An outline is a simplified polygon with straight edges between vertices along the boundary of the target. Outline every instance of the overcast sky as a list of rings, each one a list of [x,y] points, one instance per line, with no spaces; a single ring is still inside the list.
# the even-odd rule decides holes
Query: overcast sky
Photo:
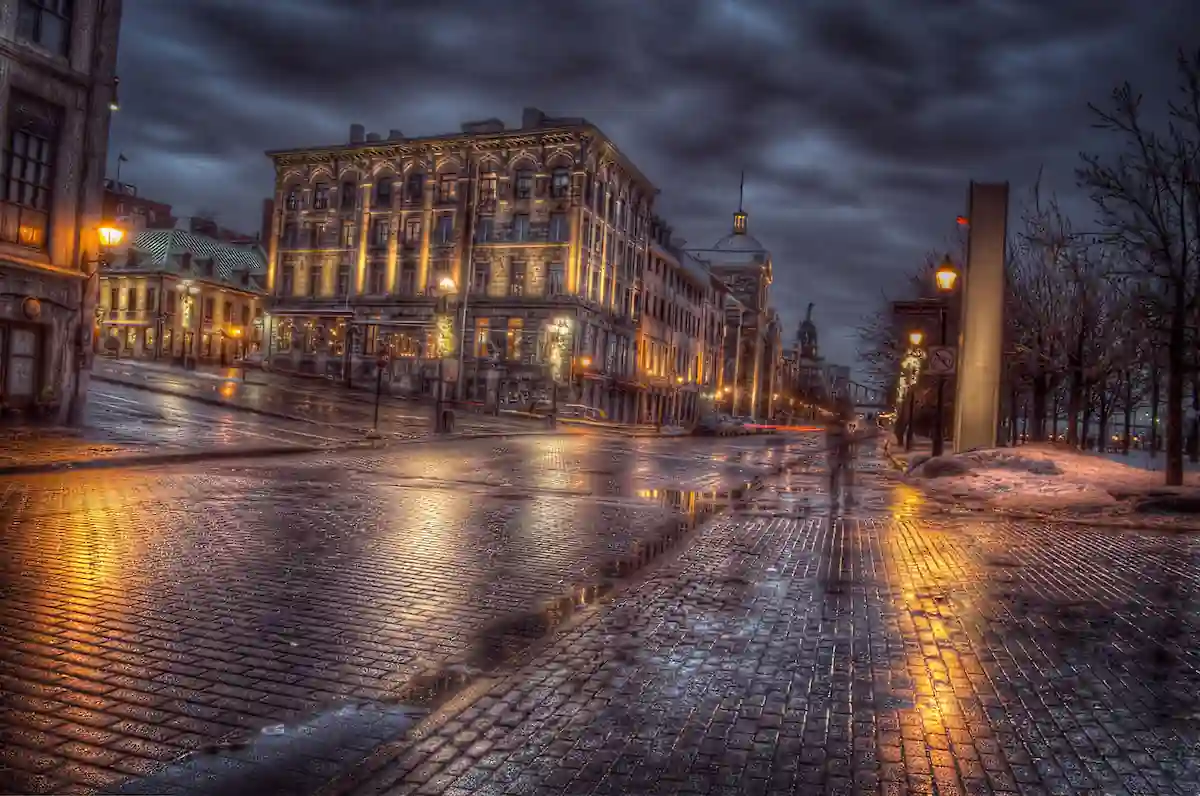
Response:
[[[944,247],[964,206],[968,180],[1009,180],[1019,192],[1045,167],[1046,180],[1070,200],[1078,150],[1101,150],[1113,142],[1090,128],[1086,101],[1101,101],[1124,79],[1159,97],[1173,84],[1173,51],[1180,46],[1200,46],[1200,3],[1192,0],[416,0],[125,0],[120,62],[122,109],[114,118],[109,174],[120,151],[128,157],[121,174],[145,195],[175,204],[177,215],[215,208],[223,225],[253,231],[259,227],[261,199],[273,191],[273,169],[263,150],[344,142],[352,121],[383,133],[394,127],[413,137],[457,130],[461,121],[495,116],[516,124],[526,104],[556,115],[588,117],[660,187],[658,210],[692,246],[707,247],[729,231],[743,168],[750,231],[772,250],[775,266],[774,300],[792,337],[805,305],[812,300],[826,357],[852,365],[855,355],[854,328],[931,250]]]

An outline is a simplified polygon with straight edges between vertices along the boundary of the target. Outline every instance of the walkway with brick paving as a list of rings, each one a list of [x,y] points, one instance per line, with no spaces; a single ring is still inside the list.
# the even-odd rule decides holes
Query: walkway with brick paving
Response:
[[[859,473],[855,506],[844,513],[827,506],[818,472],[797,468],[782,490],[707,528],[684,554],[655,572],[635,592],[604,606],[473,700],[455,706],[324,792],[331,794],[710,794],[817,793],[956,794],[1196,794],[1200,788],[1200,723],[1196,710],[1200,659],[1195,538],[1134,531],[977,520],[950,523],[922,517],[922,496],[889,480],[884,472]]]
[[[661,472],[670,472],[676,489],[735,483],[779,461],[779,451],[764,446],[693,450],[689,470],[679,442],[600,440],[563,436],[466,442],[276,460],[0,478],[0,792],[72,792],[79,788],[111,789],[131,775],[149,775],[180,755],[236,733],[296,719],[345,700],[385,700],[431,663],[488,650],[490,627],[601,577],[609,561],[630,553],[678,516],[668,501],[638,497],[663,486]]]

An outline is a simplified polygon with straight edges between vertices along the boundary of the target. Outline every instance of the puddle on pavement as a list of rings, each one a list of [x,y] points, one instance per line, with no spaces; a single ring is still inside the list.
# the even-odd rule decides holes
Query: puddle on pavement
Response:
[[[583,610],[606,597],[628,577],[678,544],[683,538],[722,512],[744,506],[750,494],[761,488],[761,482],[749,482],[729,491],[705,492],[671,489],[645,490],[638,497],[674,509],[679,515],[664,523],[649,540],[635,542],[626,555],[610,560],[600,569],[597,581],[545,602],[540,609],[502,619],[485,628],[466,657],[434,666],[420,673],[386,701],[335,706],[295,725],[270,724],[254,735],[212,745],[178,760],[153,776],[126,782],[115,794],[148,794],[185,791],[196,796],[236,796],[265,793],[314,793],[352,769],[378,747],[404,737],[423,717],[452,699],[473,681],[507,664]]]
[[[749,494],[760,487],[760,483],[750,482],[731,490],[708,492],[673,489],[657,489],[639,490],[636,494],[640,498],[674,510],[679,515],[661,525],[648,539],[635,541],[626,554],[609,560],[599,569],[600,581],[578,588],[546,603],[541,609],[502,619],[484,629],[465,663],[468,668],[479,671],[492,671],[562,625],[578,612],[602,599],[617,587],[617,581],[630,576],[674,547],[687,535],[718,514],[742,505]],[[431,704],[440,699],[439,692],[458,689],[456,684],[432,673],[411,698],[419,698],[418,704]]]
[[[112,793],[128,796],[135,794],[186,793],[196,796],[248,796],[267,793],[316,793],[335,777],[351,769],[379,746],[405,734],[423,717],[423,713],[408,706],[376,703],[357,704],[347,703],[329,709],[297,723],[271,725],[252,735],[230,742],[213,745],[181,758],[152,776],[127,782]]]

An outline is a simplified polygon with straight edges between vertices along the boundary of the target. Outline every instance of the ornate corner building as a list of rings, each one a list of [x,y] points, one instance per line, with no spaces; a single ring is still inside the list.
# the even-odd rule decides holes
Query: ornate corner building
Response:
[[[4,145],[0,165],[0,412],[22,416],[34,412],[51,421],[81,418],[91,351],[92,309],[96,298],[103,176],[110,113],[116,102],[115,64],[122,0],[0,0],[0,140]]]
[[[623,423],[638,419],[640,391],[636,343],[640,280],[648,255],[656,188],[596,126],[581,118],[551,118],[535,109],[526,109],[519,129],[510,129],[497,119],[464,124],[458,134],[412,139],[393,129],[386,138],[355,125],[346,144],[271,152],[277,175],[268,251],[270,308],[265,356],[273,368],[347,377],[368,376],[383,361],[393,392],[429,393],[445,361],[459,362],[457,383],[461,396],[525,409],[551,399],[588,405]]]

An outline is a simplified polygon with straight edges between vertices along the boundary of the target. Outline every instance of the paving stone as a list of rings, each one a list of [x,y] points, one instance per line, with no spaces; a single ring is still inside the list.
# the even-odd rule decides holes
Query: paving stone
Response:
[[[543,614],[544,601],[605,577],[605,564],[631,552],[678,518],[679,492],[660,498],[638,496],[660,482],[705,487],[747,480],[770,466],[776,452],[726,445],[725,454],[681,453],[679,441],[613,440],[566,436],[466,442],[278,459],[0,477],[0,728],[29,733],[9,769],[46,776],[63,787],[97,781],[96,770],[121,778],[142,773],[153,743],[198,750],[232,733],[296,719],[335,702],[389,697],[416,672],[454,656],[482,656],[493,624],[519,613]],[[61,738],[63,753],[37,746],[35,731]],[[10,780],[0,768],[0,792],[16,787]],[[369,748],[337,752],[365,756]]]
[[[978,794],[1111,792],[1192,794],[1200,765],[1190,751],[1200,745],[1200,727],[1185,700],[1200,687],[1195,566],[1200,547],[1192,537],[1039,522],[952,519],[920,509],[920,496],[905,487],[873,488],[886,477],[860,475],[856,486],[863,498],[850,511],[821,510],[822,484],[793,472],[787,487],[753,502],[746,512],[708,526],[686,553],[654,572],[634,593],[609,603],[489,691],[488,699],[529,707],[515,724],[475,705],[435,733],[448,738],[500,729],[509,737],[538,740],[541,756],[502,764],[504,781],[516,781],[527,794],[679,792],[694,778],[696,792]],[[454,786],[474,792],[495,778],[496,761],[477,760],[458,745],[461,755],[446,768],[462,772]],[[403,779],[415,770],[401,754],[351,793],[374,793],[378,783]],[[595,788],[589,753],[610,746],[621,756],[608,761]],[[582,736],[571,727],[579,696],[591,699]],[[1175,584],[1171,602],[1163,602],[1154,583],[1166,577]],[[682,780],[668,779],[666,771],[687,771]],[[588,789],[574,788],[586,769]]]

